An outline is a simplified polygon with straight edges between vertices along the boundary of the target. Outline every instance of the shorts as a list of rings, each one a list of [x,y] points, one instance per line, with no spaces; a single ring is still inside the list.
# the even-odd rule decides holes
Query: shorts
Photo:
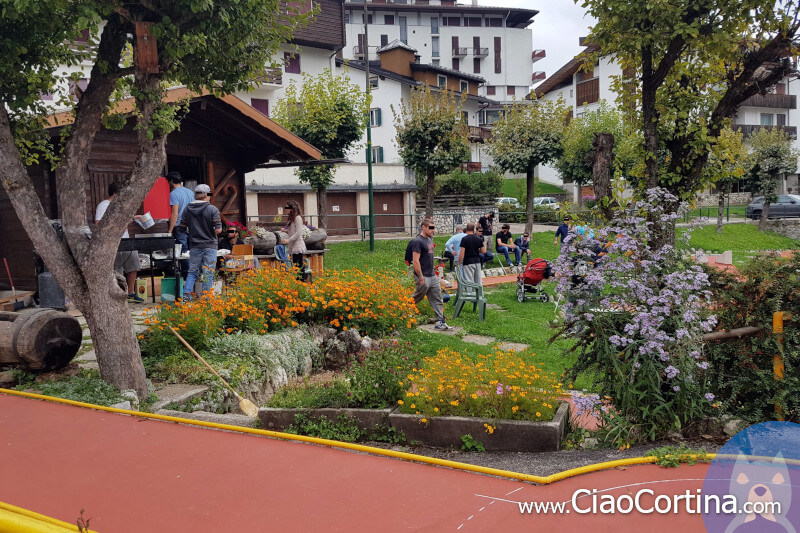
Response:
[[[115,258],[114,269],[117,271],[122,270],[124,274],[140,270],[140,262],[138,252],[135,250],[131,251],[118,252]]]

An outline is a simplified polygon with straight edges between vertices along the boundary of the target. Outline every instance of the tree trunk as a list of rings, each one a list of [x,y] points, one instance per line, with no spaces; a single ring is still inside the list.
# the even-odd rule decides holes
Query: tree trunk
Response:
[[[429,169],[426,181],[425,192],[426,197],[425,214],[425,218],[433,218],[434,212],[435,181],[435,175],[433,171]]]
[[[654,70],[652,49],[645,46],[642,50],[642,106],[643,130],[645,149],[645,187],[650,188],[658,187],[658,163],[657,158],[658,142],[657,125],[658,117],[656,109],[656,93],[658,86],[654,77]]]
[[[319,222],[318,225],[319,227],[327,230],[327,188],[323,187],[317,188],[317,202],[318,218]]]
[[[529,165],[526,175],[526,188],[527,192],[526,207],[526,219],[525,232],[531,234],[534,221],[535,180],[534,175],[534,165]]]
[[[612,154],[615,140],[613,134],[607,133],[595,133],[593,140],[593,145],[595,153],[593,168],[592,180],[594,185],[596,201],[600,211],[607,220],[613,219],[615,204],[612,205],[613,201],[611,181]]]
[[[583,210],[584,206],[584,202],[582,192],[582,184],[577,182],[576,181],[575,185],[577,188],[577,205],[579,210]]]
[[[763,207],[758,226],[758,230],[762,232],[766,230],[766,223],[768,219],[769,210],[770,206],[770,202],[765,199],[763,205]]]
[[[720,235],[723,231],[723,220],[725,197],[725,190],[721,188],[719,192],[718,199],[718,215],[717,219],[716,232]]]

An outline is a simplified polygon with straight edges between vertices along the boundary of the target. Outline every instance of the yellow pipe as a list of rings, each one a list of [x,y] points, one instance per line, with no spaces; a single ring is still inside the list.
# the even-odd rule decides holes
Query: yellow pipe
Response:
[[[462,463],[448,460],[428,457],[405,452],[377,448],[369,446],[261,429],[249,428],[195,420],[102,406],[65,399],[6,389],[0,389],[0,393],[61,403],[75,406],[145,418],[174,422],[184,424],[265,436],[287,440],[297,441],[373,454],[472,472],[490,475],[539,484],[546,484],[583,474],[616,467],[657,462],[657,457],[638,457],[605,462],[576,468],[548,476],[539,476]],[[714,454],[706,454],[707,459],[713,459]],[[699,456],[688,456],[698,460]]]
[[[75,532],[79,531],[78,526],[72,524],[9,504],[0,501],[0,531],[4,532],[25,533],[54,533]],[[88,533],[96,533],[92,530],[83,530]]]

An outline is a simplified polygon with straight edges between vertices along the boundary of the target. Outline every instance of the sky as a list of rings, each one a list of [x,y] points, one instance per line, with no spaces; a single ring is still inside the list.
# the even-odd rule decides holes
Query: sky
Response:
[[[533,71],[544,71],[548,77],[553,74],[582,50],[578,43],[578,38],[588,34],[588,29],[595,20],[585,15],[584,9],[571,0],[478,0],[478,5],[533,9],[539,11],[529,28],[533,31],[533,49],[545,49],[546,57],[533,64]],[[471,0],[459,0],[463,4],[470,4]]]

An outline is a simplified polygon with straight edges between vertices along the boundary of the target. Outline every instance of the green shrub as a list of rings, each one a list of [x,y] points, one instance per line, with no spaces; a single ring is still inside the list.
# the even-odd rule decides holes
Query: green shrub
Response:
[[[62,379],[47,381],[33,385],[45,395],[94,404],[108,406],[125,400],[116,388],[101,379],[98,372],[93,370],[82,370],[80,374]]]
[[[344,414],[340,414],[333,420],[329,420],[326,416],[314,417],[309,416],[303,413],[299,413],[295,415],[295,423],[285,430],[289,433],[326,439],[348,442],[355,442],[359,440],[363,437],[363,432],[359,427],[356,419],[348,417]]]
[[[477,172],[471,173],[461,170],[457,170],[437,177],[437,187],[436,194],[445,195],[459,195],[464,196],[463,201],[465,205],[481,204],[485,203],[487,198],[493,199],[502,195],[502,189],[504,181],[504,176],[496,171]]]
[[[312,409],[329,407],[334,408],[340,408],[347,407],[349,402],[348,396],[349,388],[347,382],[341,379],[337,379],[324,383],[304,384],[299,386],[289,385],[282,388],[271,397],[267,404],[268,407],[279,408],[308,408]]]
[[[394,406],[398,400],[404,396],[406,388],[400,384],[409,371],[417,366],[422,358],[421,354],[415,351],[409,343],[398,344],[393,341],[389,341],[381,344],[378,348],[359,355],[357,360],[353,363],[347,372],[347,378],[350,384],[349,406],[363,408],[383,408]]]

